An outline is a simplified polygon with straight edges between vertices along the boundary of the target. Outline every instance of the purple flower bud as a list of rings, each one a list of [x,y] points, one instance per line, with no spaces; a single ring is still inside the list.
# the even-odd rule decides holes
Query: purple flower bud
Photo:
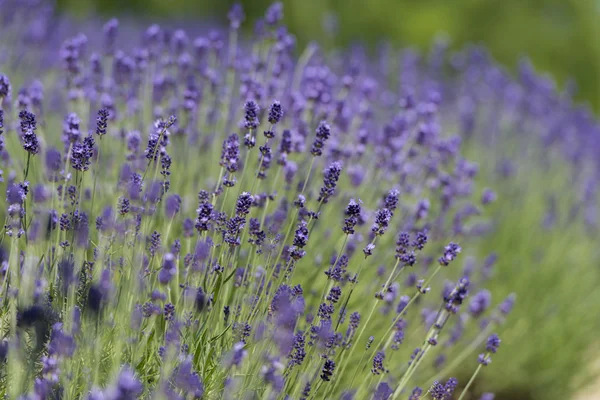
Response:
[[[504,315],[508,315],[511,312],[516,300],[516,295],[515,293],[511,293],[499,306],[498,308],[500,312]]]
[[[476,294],[472,297],[468,308],[470,313],[476,318],[482,315],[489,307],[491,303],[491,293],[487,290],[484,289]]]
[[[331,196],[335,193],[335,189],[341,173],[342,169],[341,163],[336,161],[331,164],[330,166],[325,169],[324,174],[323,185],[320,190],[319,196],[317,200],[318,201],[326,204]]]
[[[259,108],[255,101],[250,100],[245,103],[244,107],[245,113],[245,127],[250,130],[256,129],[259,124],[258,118]]]
[[[163,258],[163,263],[158,275],[158,279],[161,284],[167,285],[175,275],[177,273],[175,256],[171,253],[166,253]]]
[[[342,231],[346,234],[352,234],[355,232],[354,229],[359,220],[361,213],[360,199],[358,202],[353,199],[351,199],[348,204],[345,211],[346,219],[345,217],[344,224]]]
[[[21,110],[19,114],[21,130],[22,135],[21,136],[23,143],[23,147],[26,151],[32,155],[38,154],[39,150],[39,143],[35,131],[37,127],[36,118],[34,114],[25,110]]]
[[[323,155],[322,150],[324,147],[325,143],[331,134],[331,129],[329,125],[325,121],[321,121],[316,131],[316,136],[315,140],[312,145],[311,154],[314,156],[319,156]]]
[[[278,123],[281,119],[283,117],[283,113],[281,105],[279,101],[274,101],[269,109],[268,118],[269,123],[273,124],[274,125]]]
[[[321,372],[320,376],[322,380],[327,382],[330,381],[335,369],[336,364],[333,360],[329,359],[328,358],[325,362]]]
[[[109,113],[108,109],[104,108],[103,108],[98,111],[98,115],[96,121],[96,134],[100,136],[104,136],[107,132],[107,122],[109,117]]]

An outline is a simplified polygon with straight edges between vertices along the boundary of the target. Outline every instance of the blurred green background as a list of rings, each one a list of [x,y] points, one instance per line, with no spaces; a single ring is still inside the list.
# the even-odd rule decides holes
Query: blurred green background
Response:
[[[468,43],[484,43],[498,61],[512,69],[523,55],[529,56],[538,70],[552,74],[561,86],[572,77],[577,83],[579,100],[589,101],[596,110],[600,110],[600,1],[595,0],[336,0],[285,0],[285,22],[297,37],[301,45],[314,40],[325,46],[340,46],[359,41],[372,46],[385,39],[397,46],[413,46],[424,49],[430,46],[437,35],[446,34],[455,48]],[[167,18],[222,21],[233,1],[191,0],[57,0],[60,9],[80,18],[85,18],[91,15],[132,17]],[[270,0],[241,0],[250,22],[262,15]],[[247,23],[246,28],[251,30],[252,24]]]

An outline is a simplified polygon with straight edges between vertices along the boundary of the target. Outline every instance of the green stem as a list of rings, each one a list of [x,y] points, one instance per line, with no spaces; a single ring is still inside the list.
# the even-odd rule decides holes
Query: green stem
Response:
[[[480,363],[476,369],[472,376],[465,387],[464,388],[458,400],[463,400],[464,397],[468,391],[468,390],[474,381],[476,377],[480,371],[483,365],[483,364]]]

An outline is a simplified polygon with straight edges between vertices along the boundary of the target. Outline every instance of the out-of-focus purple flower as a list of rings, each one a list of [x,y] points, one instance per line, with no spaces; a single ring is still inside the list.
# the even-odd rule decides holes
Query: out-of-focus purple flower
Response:
[[[254,100],[250,100],[245,103],[244,107],[245,115],[245,127],[250,130],[256,129],[259,124],[258,116],[259,110],[258,104]]]
[[[163,258],[163,263],[158,275],[158,279],[160,283],[164,285],[168,284],[171,280],[177,273],[175,256],[171,253],[166,253]]]
[[[421,397],[423,390],[419,387],[415,387],[412,391],[410,396],[409,396],[408,400],[419,400]]]
[[[135,376],[132,370],[127,367],[120,372],[116,385],[113,388],[109,389],[109,398],[122,400],[129,399],[137,398],[141,394],[143,390],[143,386],[139,380]]]
[[[373,395],[373,400],[385,400],[389,399],[393,392],[392,388],[385,382],[381,382],[377,387]]]
[[[7,76],[0,74],[0,104],[2,104],[3,99],[8,98],[10,97],[11,93],[11,85],[10,81]]]
[[[497,197],[495,192],[488,188],[485,188],[483,192],[481,198],[481,202],[484,206],[485,205],[489,204],[495,201]]]
[[[282,118],[283,116],[283,112],[280,101],[274,101],[270,107],[269,109],[268,118],[269,123],[273,124],[273,125],[277,124]]]
[[[118,32],[119,22],[115,17],[106,22],[103,27],[104,39],[104,53],[107,55],[113,55],[115,50],[115,45],[116,39]]]
[[[230,22],[230,28],[234,30],[238,29],[245,18],[245,14],[242,5],[238,3],[234,3],[230,9],[228,13],[228,18]]]
[[[283,4],[280,2],[275,2],[269,6],[265,13],[264,21],[269,25],[273,26],[278,24],[283,18]]]
[[[79,140],[81,134],[80,129],[81,120],[79,118],[76,113],[70,113],[65,119],[63,126],[63,141],[67,149],[70,144],[75,143]]]
[[[191,358],[186,358],[173,372],[171,380],[175,386],[175,387],[194,398],[202,398],[204,391],[204,386],[198,374],[193,371]]]
[[[491,303],[491,293],[487,290],[484,289],[477,293],[471,298],[468,309],[471,314],[476,318],[482,315],[489,307]]]

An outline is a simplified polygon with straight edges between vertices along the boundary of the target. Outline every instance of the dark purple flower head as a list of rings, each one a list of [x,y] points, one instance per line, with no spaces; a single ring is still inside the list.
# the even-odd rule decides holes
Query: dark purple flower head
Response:
[[[421,232],[417,232],[416,237],[412,245],[415,249],[422,250],[427,242],[428,238],[427,233],[426,231],[419,231]]]
[[[445,306],[446,310],[453,313],[457,313],[460,306],[468,295],[468,288],[470,283],[468,278],[462,277],[451,292],[444,296]]]
[[[342,291],[340,287],[338,286],[334,286],[330,291],[326,299],[332,303],[337,303],[342,295]]]
[[[252,100],[250,100],[245,103],[244,107],[245,113],[245,127],[250,130],[256,129],[259,124],[258,116],[259,108],[256,102]]]
[[[96,134],[100,136],[106,135],[107,131],[107,123],[109,116],[109,112],[107,108],[101,108],[98,112],[98,114],[96,120]]]
[[[118,200],[118,206],[119,214],[123,216],[130,212],[130,201],[128,198],[124,197],[120,197]]]
[[[318,201],[326,204],[331,196],[335,193],[335,189],[340,176],[342,170],[342,166],[340,162],[336,161],[331,164],[325,169],[324,174],[323,185],[320,190],[319,196],[317,200]]]
[[[91,159],[94,153],[94,147],[95,143],[92,135],[91,134],[86,137],[82,143],[78,142],[73,145],[71,153],[71,164],[73,168],[79,171],[87,171],[91,163]]]
[[[231,134],[223,143],[220,165],[226,168],[229,173],[233,173],[237,171],[239,166],[239,157],[240,153],[239,144],[239,137],[235,134]]]
[[[240,194],[236,203],[236,215],[242,217],[246,216],[250,212],[250,208],[252,207],[254,200],[253,196],[248,192],[244,192]]]
[[[320,156],[323,154],[322,151],[324,147],[325,143],[331,135],[331,129],[329,125],[325,121],[321,121],[318,126],[316,130],[316,136],[315,140],[312,145],[311,154],[314,156]]]
[[[512,310],[514,306],[516,299],[516,295],[515,293],[511,293],[499,306],[498,308],[500,312],[504,315],[508,315]]]
[[[166,321],[173,321],[173,320],[175,316],[175,306],[171,303],[167,303],[164,307],[163,312],[165,320]]]
[[[336,364],[333,360],[329,359],[328,358],[325,362],[321,372],[320,376],[322,380],[327,382],[330,381],[335,369]]]
[[[383,365],[383,361],[385,357],[385,353],[381,351],[380,351],[374,356],[373,361],[373,366],[371,370],[371,372],[375,375],[379,375],[384,372],[385,372],[385,369]]]
[[[278,123],[281,119],[283,117],[283,113],[282,108],[280,102],[276,100],[272,104],[269,109],[268,118],[269,123],[273,124],[273,125]]]
[[[399,258],[403,254],[407,253],[410,245],[410,234],[407,232],[401,232],[398,237],[397,241],[396,242],[396,257]]]
[[[389,226],[389,222],[391,221],[392,213],[386,208],[377,210],[375,216],[375,220],[374,224],[370,230],[376,235],[383,235]]]
[[[399,191],[395,189],[393,189],[389,191],[384,200],[384,206],[393,214],[397,207],[399,198]]]
[[[345,214],[346,218],[344,220],[344,225],[341,230],[346,234],[352,234],[355,232],[354,229],[361,215],[361,210],[360,199],[358,202],[351,198],[345,210]]]
[[[214,216],[213,208],[214,209],[212,204],[208,202],[204,202],[199,205],[197,212],[198,216],[195,223],[195,226],[199,233],[209,230],[210,226],[210,223]]]

